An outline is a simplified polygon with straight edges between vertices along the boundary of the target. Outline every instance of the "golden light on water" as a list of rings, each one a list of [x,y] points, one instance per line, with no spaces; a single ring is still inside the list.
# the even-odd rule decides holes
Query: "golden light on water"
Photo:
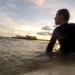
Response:
[[[57,49],[61,48],[60,47],[59,43],[57,46]]]
[[[60,45],[57,39],[55,46],[54,44],[53,52],[55,52],[59,51],[60,47]]]

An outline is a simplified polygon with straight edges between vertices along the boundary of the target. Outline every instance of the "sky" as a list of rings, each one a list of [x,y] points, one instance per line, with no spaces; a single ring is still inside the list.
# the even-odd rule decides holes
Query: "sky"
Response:
[[[55,23],[54,22],[54,18],[56,14],[56,13],[59,9],[66,8],[70,11],[71,17],[69,21],[70,22],[75,22],[75,0],[0,0],[0,36],[11,36],[20,35],[24,36],[28,34],[28,35],[37,36],[38,38],[45,39],[50,39],[50,37],[53,31]]]

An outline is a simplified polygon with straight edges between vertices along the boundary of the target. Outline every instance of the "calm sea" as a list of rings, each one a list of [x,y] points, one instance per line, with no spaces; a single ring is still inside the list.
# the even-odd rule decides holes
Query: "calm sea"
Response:
[[[57,61],[47,59],[43,59],[44,57],[43,55],[42,59],[41,56],[38,57],[41,58],[41,59],[36,59],[38,58],[37,56],[41,54],[44,54],[48,43],[50,41],[33,41],[29,40],[15,39],[0,39],[0,75],[75,75],[75,65],[74,61],[75,62],[74,60],[70,61],[65,61],[63,59],[60,63],[58,58]]]

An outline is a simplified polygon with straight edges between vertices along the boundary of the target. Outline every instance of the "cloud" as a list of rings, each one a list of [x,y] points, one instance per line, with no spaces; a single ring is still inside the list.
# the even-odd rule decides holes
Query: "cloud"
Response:
[[[52,33],[45,31],[46,32],[41,31],[43,32],[37,32],[37,35],[51,35]]]
[[[16,8],[16,0],[7,0],[6,2],[6,6],[9,8]]]
[[[23,21],[17,21],[12,18],[6,14],[0,11],[0,33],[1,33],[5,32],[3,33],[9,33],[7,34],[11,33],[11,35],[18,35],[16,34],[20,35],[24,35],[28,34],[31,35],[35,35],[36,33],[39,29],[37,29],[34,27],[30,26],[30,23]],[[1,34],[1,35],[2,35],[3,34]],[[6,34],[4,34],[4,35],[5,35]]]
[[[4,2],[6,3],[4,5],[0,7],[0,13],[4,13],[5,15],[12,16],[16,16],[17,14],[17,13],[13,11],[18,7],[16,7],[15,0],[8,0]]]
[[[69,22],[74,22],[75,24],[75,10],[73,9],[71,10],[70,11],[70,18]]]
[[[14,30],[16,30],[20,28],[19,24],[14,20],[5,14],[1,12],[0,13],[0,27],[1,27],[7,30],[7,31],[14,32]]]
[[[44,6],[45,2],[46,4],[46,0],[23,0],[21,1],[32,3],[37,6],[41,7]]]
[[[32,2],[36,4],[38,6],[43,6],[45,4],[46,0],[32,0]]]
[[[75,22],[75,11],[74,7],[75,5],[75,1],[68,0],[64,1],[66,0],[1,0],[0,5],[0,33],[1,31],[4,32],[11,32],[15,34],[15,33],[19,34],[19,33],[23,35],[26,33],[27,34],[34,34],[39,31],[40,36],[41,35],[45,35],[49,33],[45,32],[47,30],[49,30],[48,26],[49,28],[50,26],[50,34],[54,28],[53,26],[55,26],[54,22],[54,18],[57,11],[58,10],[62,8],[66,8],[70,10],[71,16],[70,22]],[[1,2],[3,1],[4,3],[2,4]],[[42,28],[43,30],[40,29]]]
[[[41,28],[43,29],[41,30],[45,30],[48,31],[53,30],[49,27],[51,26],[45,26]]]
[[[6,35],[4,36],[8,35],[6,36],[10,35],[8,36],[19,35],[26,35],[27,34],[36,36],[40,35],[38,36],[42,38],[42,36],[46,36],[45,37],[50,35],[52,33],[40,31],[42,30],[39,28],[36,29],[35,27],[32,27],[29,25],[30,24],[23,21],[21,22],[22,21],[18,22],[14,20],[9,16],[8,16],[5,14],[0,12],[0,27],[1,31],[0,32],[1,34],[0,35],[3,35],[1,36]],[[39,31],[39,32],[38,33],[38,31]],[[4,33],[3,34],[3,32],[4,32]]]

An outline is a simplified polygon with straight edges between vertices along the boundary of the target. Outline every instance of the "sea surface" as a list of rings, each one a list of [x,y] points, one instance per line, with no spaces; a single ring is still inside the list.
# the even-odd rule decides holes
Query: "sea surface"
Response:
[[[10,39],[2,38],[4,39],[0,39],[0,75],[75,75],[75,62],[74,58],[73,60],[66,60],[62,59],[62,60],[58,58],[55,57],[52,59],[45,55],[44,56],[45,52],[45,51],[49,41],[42,41],[36,40],[38,41],[34,40],[36,41],[32,40],[34,41],[30,40],[18,39],[8,38]]]

